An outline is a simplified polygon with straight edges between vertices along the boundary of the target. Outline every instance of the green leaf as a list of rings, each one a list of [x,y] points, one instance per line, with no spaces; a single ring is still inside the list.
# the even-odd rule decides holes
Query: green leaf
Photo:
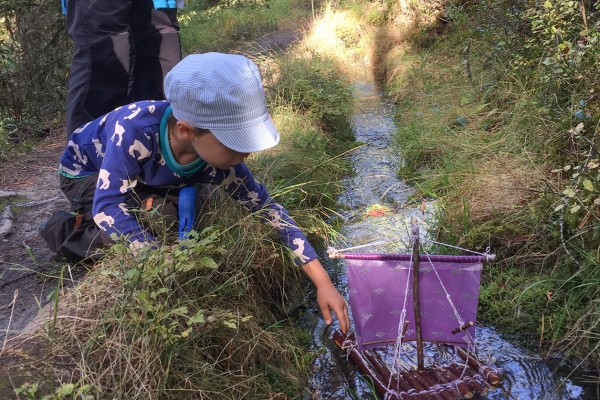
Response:
[[[575,191],[571,188],[566,188],[562,193],[567,196],[571,198],[573,198],[575,195]]]
[[[571,214],[575,214],[577,212],[581,209],[581,206],[580,205],[577,205],[573,206],[570,210]]]
[[[163,287],[158,290],[152,292],[150,295],[151,298],[156,299],[157,296],[163,293],[169,292],[168,291],[168,289]]]
[[[594,191],[594,186],[591,180],[589,179],[585,179],[583,182],[583,186],[586,190],[590,191]]]
[[[208,257],[203,257],[199,262],[201,266],[213,269],[215,269],[219,266],[217,264],[212,258]]]
[[[181,337],[186,338],[187,338],[192,331],[192,328],[190,328],[182,332],[181,333]]]
[[[57,395],[62,396],[67,396],[72,394],[75,388],[75,385],[71,383],[67,383],[69,384],[63,384],[57,391]]]
[[[190,318],[187,322],[188,326],[190,326],[195,323],[203,323],[205,322],[204,313],[203,315],[204,310],[199,310],[196,314],[196,315]]]
[[[127,278],[131,279],[132,278],[138,273],[137,269],[129,269],[131,270],[127,270],[126,273]]]
[[[189,309],[185,306],[171,310],[170,313],[172,314],[185,316],[187,314],[188,310]]]
[[[488,103],[483,103],[485,104],[481,104],[474,108],[471,112],[473,114],[479,113],[481,111],[486,107],[487,107]]]
[[[557,212],[563,209],[565,206],[564,204],[560,204],[556,207],[555,207],[554,211]]]

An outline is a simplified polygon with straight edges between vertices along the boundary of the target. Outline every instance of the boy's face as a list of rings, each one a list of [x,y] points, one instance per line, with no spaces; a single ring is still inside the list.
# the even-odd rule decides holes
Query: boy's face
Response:
[[[210,131],[204,131],[203,133],[194,135],[192,142],[195,150],[200,157],[209,164],[218,168],[227,169],[243,162],[248,157],[250,153],[241,153],[228,148],[221,143]]]

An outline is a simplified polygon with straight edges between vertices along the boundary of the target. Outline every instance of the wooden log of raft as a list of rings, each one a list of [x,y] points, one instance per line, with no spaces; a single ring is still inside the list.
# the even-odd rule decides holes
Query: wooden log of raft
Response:
[[[425,387],[411,374],[415,371],[399,371],[401,377],[405,379],[414,389],[416,389],[419,394],[423,399],[428,400],[434,400],[431,394],[425,390]]]
[[[460,347],[455,346],[456,353],[472,368],[476,371],[480,373],[490,384],[496,386],[502,383],[502,379],[495,370],[485,365],[482,365],[474,356],[464,349]]]
[[[430,372],[440,384],[447,384],[453,381],[451,381],[451,380],[442,373],[442,371],[435,369],[429,369]],[[459,399],[465,398],[463,393],[457,389],[457,388],[454,381],[452,385],[446,385],[451,387],[448,388],[448,389],[450,393],[454,396],[458,396]],[[473,397],[473,393],[471,391],[471,397],[469,397],[469,399]]]
[[[414,389],[406,382],[402,379],[391,373],[387,365],[377,353],[369,350],[367,350],[362,353],[368,361],[373,365],[382,378],[384,382],[391,385],[389,388],[398,393],[400,398],[403,400],[422,399],[420,395],[417,394],[416,389]]]
[[[475,396],[471,389],[461,377],[460,375],[455,375],[449,370],[440,371],[448,378],[449,382],[453,382],[456,386],[465,399],[471,399]]]
[[[425,380],[429,382],[430,386],[430,389],[436,385],[440,385],[439,393],[444,400],[456,400],[460,398],[452,394],[448,389],[443,387],[431,374],[430,369],[426,368],[425,370],[420,373],[420,374]]]
[[[382,378],[375,369],[360,353],[355,347],[347,349],[349,359],[358,367],[361,373],[372,378],[372,381],[376,391],[380,394],[384,395],[389,392],[387,388],[387,382],[384,383]],[[336,330],[333,336],[334,341],[341,349],[345,340],[345,336]],[[398,396],[391,394],[386,399],[393,400],[401,400]],[[412,399],[416,399],[416,397],[412,397]]]
[[[451,364],[448,369],[456,376],[462,376],[464,381],[472,388],[472,390],[478,393],[484,393],[485,389],[484,385],[489,388],[489,384],[485,380],[479,373],[475,371],[470,368],[464,368],[456,364]]]
[[[424,375],[426,375],[425,370],[421,371],[415,371],[412,374],[423,386],[428,393],[436,400],[455,400],[453,399],[448,399],[442,396],[440,392],[444,392],[443,388],[436,388],[437,382],[431,379],[426,379]]]

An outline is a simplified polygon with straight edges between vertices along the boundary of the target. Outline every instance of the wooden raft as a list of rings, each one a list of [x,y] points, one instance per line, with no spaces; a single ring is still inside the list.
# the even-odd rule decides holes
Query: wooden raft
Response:
[[[371,378],[376,392],[385,400],[453,400],[478,398],[484,395],[489,388],[502,384],[502,380],[498,372],[492,368],[483,364],[472,354],[461,347],[454,346],[455,352],[462,362],[444,366],[424,366],[424,352],[421,328],[420,290],[419,275],[419,257],[412,257],[413,269],[413,280],[412,284],[414,313],[415,321],[417,368],[411,369],[404,368],[400,371],[392,373],[389,368],[387,363],[377,351],[371,350],[358,351],[358,347],[353,336],[347,337],[338,331],[334,332],[333,339],[338,346],[347,352],[347,356],[358,368],[362,374]],[[413,221],[412,228],[413,246],[412,255],[419,255],[419,228],[417,223]],[[469,321],[461,326],[450,330],[453,334],[463,331],[474,325],[474,321]],[[342,253],[332,252],[328,254],[332,258],[346,258]],[[403,338],[408,325],[408,321],[404,321],[402,333]]]
[[[405,370],[393,375],[379,353],[372,350],[358,351],[352,340],[336,330],[333,337],[336,344],[341,348],[347,351],[348,357],[358,368],[362,374],[371,377],[375,389],[379,395],[387,400],[448,400],[471,399],[482,396],[490,388],[501,384],[502,380],[497,371],[481,363],[471,354],[459,347],[455,347],[456,353],[462,358],[464,365],[453,364],[444,368],[437,368],[429,367],[421,369]]]

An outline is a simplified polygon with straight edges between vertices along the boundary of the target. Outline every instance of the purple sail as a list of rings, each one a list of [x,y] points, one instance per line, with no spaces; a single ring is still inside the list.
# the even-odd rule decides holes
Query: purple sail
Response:
[[[416,340],[412,284],[413,278],[411,254],[344,254],[348,267],[348,291],[359,351],[395,343],[399,330],[400,318],[405,307],[406,311],[404,319],[409,322],[403,341]],[[478,300],[480,274],[485,257],[475,256],[457,256],[425,255],[421,254],[419,259],[420,307],[422,336],[424,341],[451,344],[467,347],[471,338],[475,338],[475,326],[454,334],[453,330],[468,322],[475,322]]]

